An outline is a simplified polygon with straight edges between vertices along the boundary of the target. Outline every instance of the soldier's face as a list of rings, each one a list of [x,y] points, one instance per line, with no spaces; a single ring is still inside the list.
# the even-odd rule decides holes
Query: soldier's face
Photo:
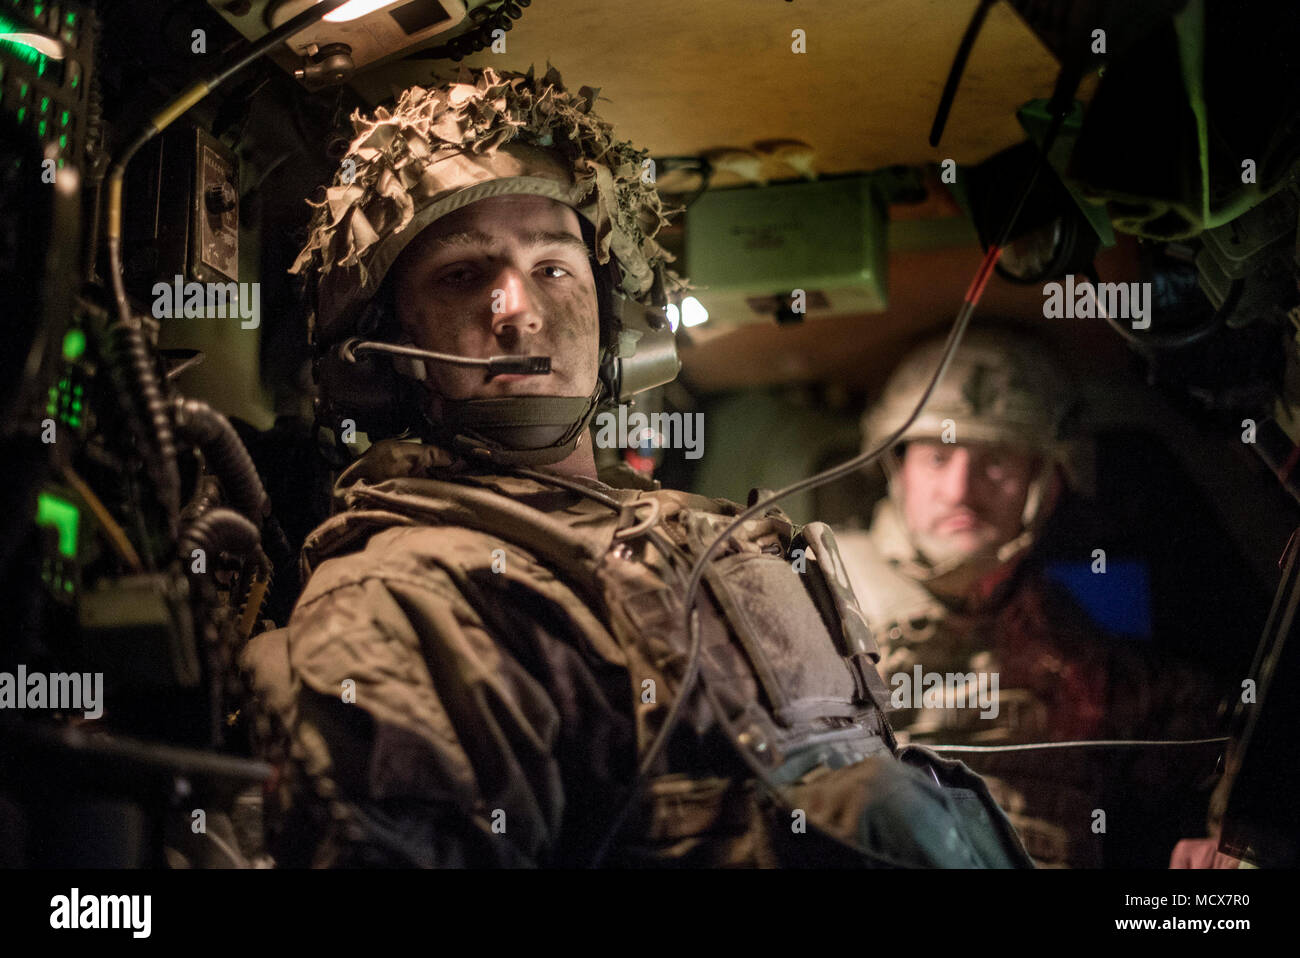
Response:
[[[398,316],[403,328],[419,348],[474,357],[506,354],[551,356],[551,375],[487,377],[485,370],[430,362],[425,364],[436,392],[449,399],[487,398],[514,395],[584,396],[592,393],[597,379],[599,330],[596,289],[576,212],[543,196],[503,196],[482,200],[437,220],[406,248],[393,268]]]
[[[904,519],[915,537],[938,545],[948,554],[989,555],[1021,533],[1021,521],[1030,486],[1039,464],[1036,456],[1011,446],[984,443],[948,444],[937,442],[910,442],[905,448],[901,466]]]

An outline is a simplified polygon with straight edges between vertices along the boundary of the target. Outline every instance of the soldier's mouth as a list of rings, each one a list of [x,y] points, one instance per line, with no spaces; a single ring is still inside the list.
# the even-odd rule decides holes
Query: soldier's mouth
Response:
[[[971,513],[960,513],[941,518],[935,527],[940,531],[952,532],[973,530],[984,524],[981,519]]]
[[[483,381],[484,385],[491,385],[499,383],[507,383],[533,381],[550,385],[554,385],[559,380],[559,371],[552,367],[549,373],[539,374],[504,373],[486,373]]]

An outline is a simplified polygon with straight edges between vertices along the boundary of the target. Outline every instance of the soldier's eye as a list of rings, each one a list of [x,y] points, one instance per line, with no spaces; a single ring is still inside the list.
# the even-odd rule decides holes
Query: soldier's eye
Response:
[[[455,285],[465,285],[473,281],[478,272],[469,264],[457,264],[438,273],[435,281],[440,284]]]
[[[554,279],[564,278],[571,275],[568,269],[562,266],[555,264],[547,264],[539,268],[546,274],[547,278]],[[546,273],[546,271],[553,271],[553,273]]]

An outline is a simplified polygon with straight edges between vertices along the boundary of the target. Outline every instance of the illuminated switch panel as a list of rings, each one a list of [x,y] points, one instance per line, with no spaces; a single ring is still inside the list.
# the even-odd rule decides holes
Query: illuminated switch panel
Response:
[[[84,434],[85,410],[85,385],[72,369],[65,371],[50,389],[45,411],[49,417],[54,418],[59,425],[68,427],[80,434]]]
[[[57,600],[67,603],[75,599],[78,589],[79,566],[77,562],[81,521],[81,511],[66,490],[51,488],[38,493],[36,522],[39,527],[45,527],[47,541],[53,547],[46,550],[41,566],[42,580],[49,593]]]
[[[43,415],[54,420],[59,430],[69,429],[79,438],[86,434],[88,413],[87,382],[84,365],[81,361],[86,349],[86,337],[80,326],[72,326],[64,336],[62,354],[64,360],[58,377],[49,389]]]
[[[94,33],[85,4],[76,2],[48,2],[44,0],[0,0],[0,34],[10,34],[10,39],[0,39],[0,108],[38,136],[46,157],[55,159],[58,167],[82,165],[89,78]],[[16,34],[29,39],[19,41]]]

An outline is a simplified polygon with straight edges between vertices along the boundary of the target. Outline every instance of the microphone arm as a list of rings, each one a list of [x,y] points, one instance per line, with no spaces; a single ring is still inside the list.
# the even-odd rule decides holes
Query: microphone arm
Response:
[[[354,336],[339,345],[339,354],[347,362],[356,364],[358,354],[366,352],[382,352],[400,356],[432,360],[453,365],[472,367],[486,367],[490,378],[497,375],[543,375],[551,373],[551,358],[547,356],[526,356],[500,355],[487,358],[476,358],[429,351],[410,346],[402,346],[384,342],[364,340]]]

